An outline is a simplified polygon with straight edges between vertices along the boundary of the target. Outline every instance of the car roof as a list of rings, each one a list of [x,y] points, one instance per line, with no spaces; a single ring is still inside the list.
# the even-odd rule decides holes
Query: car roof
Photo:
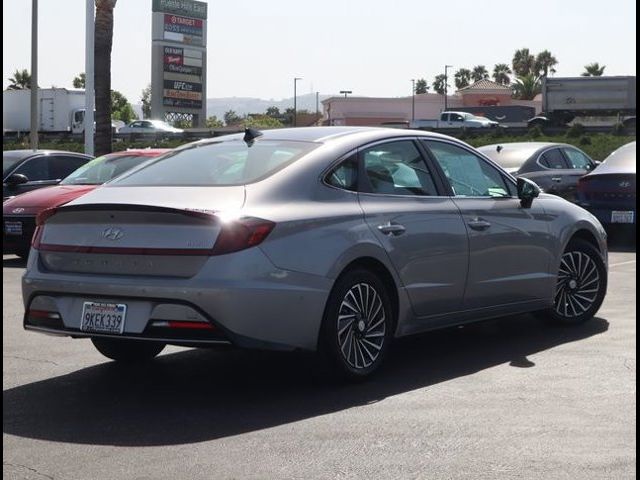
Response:
[[[39,149],[37,150],[25,149],[23,150],[11,150],[3,151],[3,155],[6,154],[15,158],[25,158],[37,155],[61,154],[82,156],[86,157],[90,157],[92,156],[79,152],[63,151],[59,150],[47,149]]]
[[[317,127],[306,127],[263,130],[260,139],[269,140],[281,140],[326,143],[336,142],[342,140],[352,137],[381,137],[379,138],[418,136],[437,138],[450,138],[444,135],[432,132],[404,129],[377,127],[333,126],[321,126]],[[194,143],[205,143],[237,140],[243,138],[244,133],[238,133],[210,139],[201,140]]]
[[[570,147],[571,145],[562,143],[544,142],[515,142],[511,143],[506,143],[486,145],[476,149],[493,160],[504,168],[512,169],[521,167],[524,162],[533,156],[545,149],[551,147]]]
[[[604,160],[602,164],[597,167],[590,175],[623,173],[631,173],[635,174],[637,169],[636,162],[636,141],[624,145],[613,152]]]

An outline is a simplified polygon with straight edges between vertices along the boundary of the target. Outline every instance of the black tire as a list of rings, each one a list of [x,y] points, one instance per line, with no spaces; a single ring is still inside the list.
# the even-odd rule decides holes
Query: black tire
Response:
[[[363,380],[375,373],[383,362],[393,335],[393,328],[395,324],[393,308],[387,288],[377,275],[366,269],[358,268],[346,272],[339,277],[332,290],[325,308],[321,329],[318,349],[320,358],[324,366],[332,376],[354,381]],[[360,295],[361,303],[354,296]]]
[[[555,323],[563,325],[576,325],[581,324],[593,318],[601,306],[605,296],[607,287],[607,271],[602,257],[597,249],[589,242],[579,239],[574,239],[569,243],[564,252],[558,274],[557,288],[554,297],[554,306],[543,313]]]
[[[151,341],[144,341],[96,337],[91,340],[96,349],[103,355],[115,361],[126,363],[137,363],[146,361],[152,359],[164,349],[165,344]]]

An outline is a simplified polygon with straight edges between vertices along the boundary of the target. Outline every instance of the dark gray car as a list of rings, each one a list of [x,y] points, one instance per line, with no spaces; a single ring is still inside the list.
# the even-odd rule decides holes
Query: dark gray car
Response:
[[[557,195],[575,202],[578,180],[583,176],[595,169],[597,163],[581,150],[571,145],[558,143],[528,142],[519,142],[482,146],[478,150],[490,158],[516,177],[523,177],[532,180],[542,188],[545,192]]]
[[[181,147],[64,206],[41,214],[23,281],[26,329],[91,339],[101,353],[116,360],[135,361],[156,356],[166,344],[202,346],[229,344],[241,347],[315,351],[338,372],[349,377],[364,377],[379,369],[393,338],[438,328],[524,312],[541,312],[559,323],[576,324],[592,318],[604,299],[607,282],[607,250],[604,231],[597,219],[583,209],[556,196],[544,194],[530,180],[514,178],[468,145],[443,135],[407,130],[347,127],[318,127],[254,132],[200,141]]]
[[[73,152],[50,150],[10,150],[3,152],[3,200],[33,190],[57,184],[72,172],[94,158],[88,155]]]

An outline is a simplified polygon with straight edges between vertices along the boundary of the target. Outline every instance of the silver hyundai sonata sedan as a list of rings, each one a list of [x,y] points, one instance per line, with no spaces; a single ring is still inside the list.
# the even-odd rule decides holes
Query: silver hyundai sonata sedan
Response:
[[[80,338],[87,336],[101,353],[114,360],[133,362],[152,358],[167,344],[191,346],[231,345],[250,348],[316,351],[335,372],[350,378],[364,378],[380,368],[393,338],[443,327],[525,312],[541,312],[559,323],[577,324],[592,318],[604,300],[607,284],[607,252],[605,232],[593,215],[561,198],[542,193],[532,181],[514,178],[468,145],[439,134],[406,130],[346,127],[317,127],[246,133],[191,143],[145,165],[62,207],[41,213],[23,281],[25,329]]]

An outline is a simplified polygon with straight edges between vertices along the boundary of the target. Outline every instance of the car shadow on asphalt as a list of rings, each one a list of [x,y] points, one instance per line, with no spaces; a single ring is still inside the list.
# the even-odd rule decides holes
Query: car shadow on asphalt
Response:
[[[609,252],[617,252],[636,253],[636,248],[635,227],[633,230],[629,229],[615,229],[609,228],[607,232],[608,234],[608,248]]]
[[[11,256],[7,258],[3,257],[3,268],[25,268],[27,260],[16,256]]]
[[[553,326],[531,315],[521,315],[459,328],[447,329],[395,342],[385,365],[375,378],[360,384],[343,384],[320,379],[314,373],[314,361],[311,355],[240,351],[191,350],[159,356],[155,361],[134,368],[107,362],[57,377],[8,389],[3,392],[3,433],[17,436],[51,441],[98,445],[135,446],[179,445],[227,437],[299,421],[377,402],[391,396],[418,389],[425,389],[502,364],[509,364],[516,368],[536,368],[527,357],[563,344],[579,341],[608,331],[609,322],[599,317],[583,325],[568,328]]]

